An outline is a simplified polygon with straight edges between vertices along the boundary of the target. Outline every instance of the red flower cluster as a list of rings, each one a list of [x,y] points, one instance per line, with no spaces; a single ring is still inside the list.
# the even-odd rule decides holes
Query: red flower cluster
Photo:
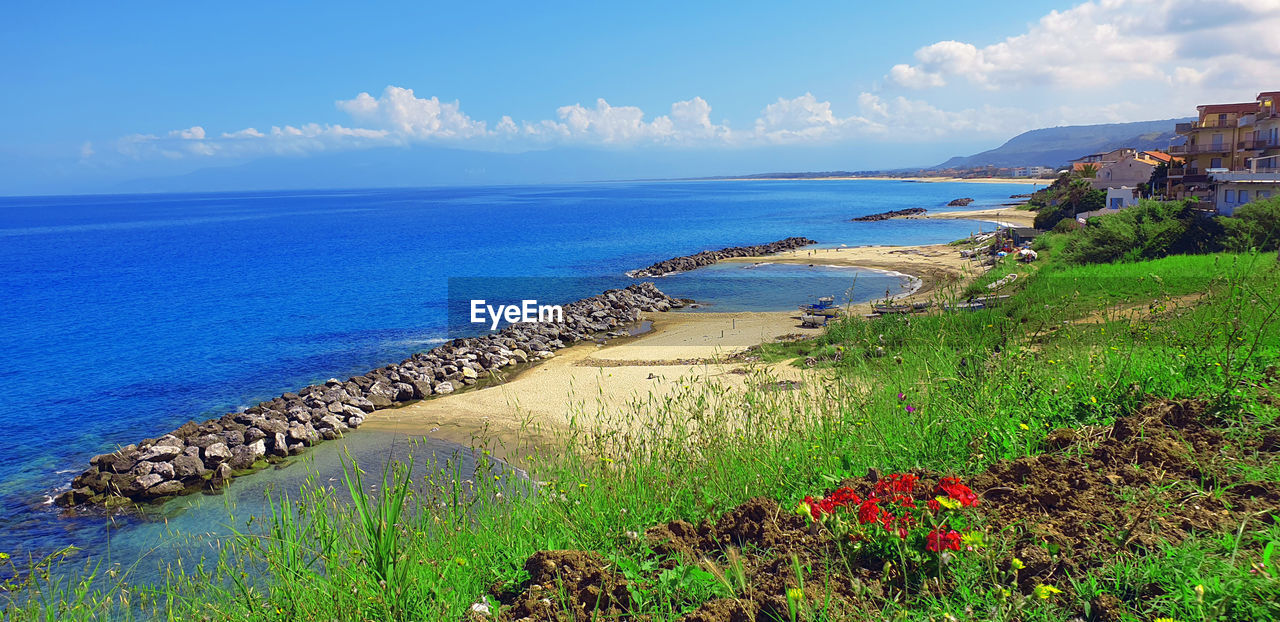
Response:
[[[927,537],[927,550],[934,552],[938,552],[948,549],[956,551],[960,551],[961,538],[960,534],[954,530],[949,530],[945,524],[943,526],[930,532]]]
[[[963,507],[969,507],[976,506],[979,502],[977,495],[957,477],[943,477],[934,489],[934,494],[945,494],[950,498],[960,502]],[[937,500],[929,502],[930,509],[936,510]]]
[[[826,497],[816,500],[811,496],[805,496],[804,503],[809,506],[812,519],[816,521],[821,519],[822,515],[833,513],[836,508],[859,504],[863,501],[858,494],[848,487],[841,487]]]
[[[804,503],[812,520],[817,522],[845,507],[854,516],[859,525],[876,525],[904,540],[908,539],[911,529],[922,517],[916,515],[921,512],[914,496],[919,477],[910,473],[894,473],[876,481],[868,497],[863,498],[850,487],[843,487],[822,498],[805,497]],[[927,512],[939,516],[944,510],[943,504],[949,499],[963,507],[977,506],[979,500],[976,494],[957,477],[942,478],[928,494],[933,497],[926,502]],[[961,542],[959,533],[944,526],[929,532],[927,542],[929,551],[959,550]]]

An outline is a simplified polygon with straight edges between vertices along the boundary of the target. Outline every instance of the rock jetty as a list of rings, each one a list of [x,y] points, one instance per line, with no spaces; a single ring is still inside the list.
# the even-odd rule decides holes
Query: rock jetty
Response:
[[[946,205],[950,206],[967,206],[975,201],[973,198],[959,198],[951,201]]]
[[[677,257],[656,263],[646,268],[626,272],[628,277],[637,278],[658,277],[677,272],[682,272],[710,265],[727,258],[769,255],[790,250],[817,243],[816,241],[803,237],[791,237],[763,245],[733,247],[710,251],[704,251],[693,255]]]
[[[924,214],[927,210],[924,208],[908,208],[906,209],[889,211],[855,218],[851,219],[852,222],[859,222],[880,221],[902,216],[910,216]]]
[[[403,361],[343,381],[331,379],[218,418],[188,423],[158,438],[147,439],[92,458],[88,469],[74,479],[69,490],[54,499],[59,506],[118,506],[222,487],[235,477],[262,468],[274,460],[303,452],[307,447],[339,437],[360,426],[373,412],[435,395],[447,394],[482,380],[489,372],[554,356],[552,352],[588,338],[639,321],[641,311],[666,311],[684,304],[660,291],[653,283],[640,283],[563,305],[564,322],[512,324],[499,331],[479,337],[456,339]]]

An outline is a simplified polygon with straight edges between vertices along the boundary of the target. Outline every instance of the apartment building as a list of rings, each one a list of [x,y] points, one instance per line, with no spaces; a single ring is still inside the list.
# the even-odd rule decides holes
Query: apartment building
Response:
[[[1167,195],[1172,198],[1193,198],[1212,204],[1219,213],[1231,215],[1236,207],[1257,199],[1280,195],[1280,92],[1263,92],[1253,102],[1203,105],[1197,107],[1198,117],[1195,122],[1177,124],[1176,133],[1187,138],[1184,144],[1171,146],[1169,154],[1183,158],[1184,163],[1172,165],[1169,171]]]

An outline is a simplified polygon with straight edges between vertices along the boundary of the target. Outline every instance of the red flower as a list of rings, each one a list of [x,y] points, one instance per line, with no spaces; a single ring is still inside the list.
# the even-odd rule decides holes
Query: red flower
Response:
[[[939,552],[946,549],[960,551],[961,538],[959,533],[954,530],[948,530],[945,525],[938,529],[932,530],[927,537],[927,550],[934,552]]]
[[[978,505],[979,501],[977,495],[967,486],[961,483],[960,478],[954,477],[947,477],[940,480],[934,491],[937,494],[944,493],[949,497],[960,502],[962,506],[969,507]]]
[[[861,524],[866,524],[876,522],[882,511],[878,505],[879,499],[871,498],[862,502],[858,510],[858,519]]]
[[[941,506],[937,499],[931,499],[927,502],[927,506],[929,510],[936,513],[941,510]]]

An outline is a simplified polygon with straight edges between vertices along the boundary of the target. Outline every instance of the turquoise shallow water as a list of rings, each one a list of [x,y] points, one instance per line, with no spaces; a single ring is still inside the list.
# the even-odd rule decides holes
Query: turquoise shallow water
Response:
[[[23,555],[72,544],[127,560],[167,531],[201,533],[215,528],[230,499],[243,515],[260,510],[261,485],[296,486],[298,466],[239,480],[226,495],[183,500],[164,508],[169,522],[65,517],[45,503],[98,453],[331,377],[347,377],[427,349],[447,338],[448,279],[511,277],[541,283],[543,299],[566,302],[631,282],[622,273],[675,255],[804,235],[828,246],[949,241],[990,225],[967,221],[897,220],[853,224],[851,217],[907,207],[941,208],[954,197],[974,197],[973,209],[998,205],[1027,186],[879,181],[762,181],[587,184],[550,186],[163,195],[0,198],[0,379],[9,390],[0,411],[9,438],[0,469],[0,550]],[[904,285],[899,277],[866,272],[772,265],[751,269],[727,264],[657,280],[668,294],[700,300],[713,311],[788,309],[819,294],[871,299]],[[385,456],[390,440],[371,434],[351,437],[367,456]],[[332,442],[311,454],[322,472],[337,464]],[[463,450],[439,444],[439,452]]]

